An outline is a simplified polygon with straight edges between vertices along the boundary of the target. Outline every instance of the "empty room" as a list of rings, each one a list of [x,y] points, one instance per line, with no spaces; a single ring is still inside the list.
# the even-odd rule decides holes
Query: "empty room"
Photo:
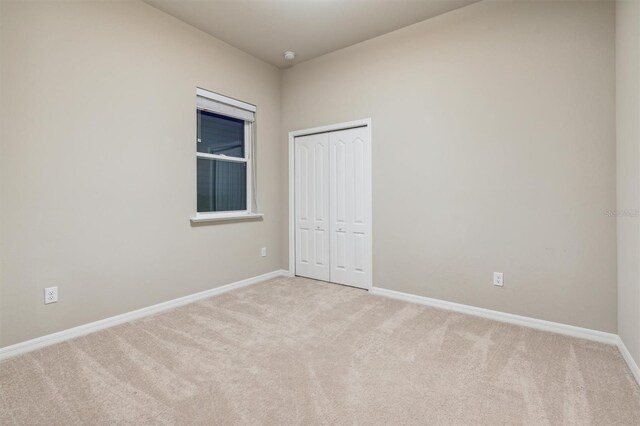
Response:
[[[0,0],[0,425],[640,425],[640,0]]]

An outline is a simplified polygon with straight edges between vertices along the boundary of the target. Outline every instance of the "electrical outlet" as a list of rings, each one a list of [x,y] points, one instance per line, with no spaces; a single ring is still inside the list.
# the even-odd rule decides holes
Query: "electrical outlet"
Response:
[[[504,284],[504,280],[503,273],[501,272],[494,272],[493,279],[493,284],[496,286],[500,286],[501,288]]]
[[[265,247],[264,246],[261,250],[261,255],[262,257],[266,257],[267,255],[267,248]]]
[[[45,288],[45,292],[44,303],[47,304],[54,303],[58,302],[58,286],[54,287]]]

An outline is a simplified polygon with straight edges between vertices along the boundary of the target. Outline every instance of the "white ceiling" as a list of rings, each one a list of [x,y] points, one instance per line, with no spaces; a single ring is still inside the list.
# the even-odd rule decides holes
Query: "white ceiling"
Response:
[[[304,61],[321,55],[389,32],[478,1],[474,0],[143,0],[147,3],[254,56],[282,68],[291,65],[282,58],[284,50],[294,50],[297,56],[293,63]]]

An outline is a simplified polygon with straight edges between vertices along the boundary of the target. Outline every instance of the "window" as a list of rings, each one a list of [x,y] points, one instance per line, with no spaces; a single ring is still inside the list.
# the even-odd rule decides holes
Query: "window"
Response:
[[[253,130],[256,107],[252,105],[216,94],[202,89],[197,89],[197,120],[196,162],[197,174],[197,212],[192,221],[256,218],[261,216],[255,212],[255,186],[252,179],[255,174],[252,153]]]

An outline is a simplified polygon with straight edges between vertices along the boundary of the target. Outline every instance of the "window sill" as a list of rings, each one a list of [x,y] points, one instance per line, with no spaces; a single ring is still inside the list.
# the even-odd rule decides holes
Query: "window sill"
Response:
[[[191,224],[198,223],[213,222],[236,221],[259,220],[263,218],[264,214],[254,213],[235,213],[231,214],[198,214],[195,216],[190,218]]]

